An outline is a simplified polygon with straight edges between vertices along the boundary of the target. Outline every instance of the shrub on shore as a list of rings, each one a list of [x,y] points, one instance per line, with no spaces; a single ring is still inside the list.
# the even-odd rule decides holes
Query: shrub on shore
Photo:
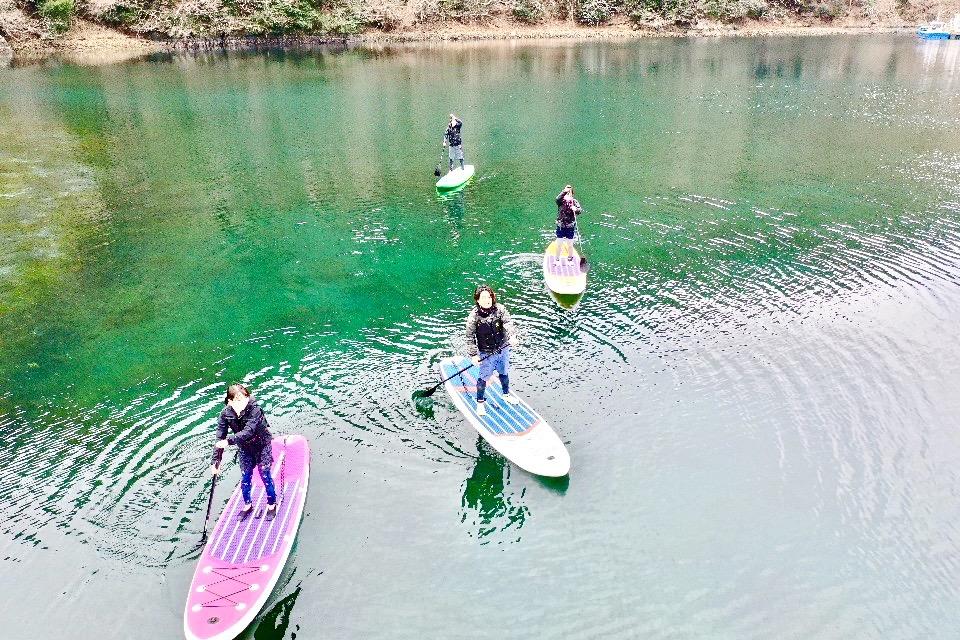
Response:
[[[514,19],[527,24],[536,24],[540,22],[545,18],[547,13],[546,8],[543,3],[538,0],[516,0],[512,8],[512,15]]]
[[[52,30],[56,33],[60,33],[65,31],[69,28],[72,17],[74,13],[74,4],[73,0],[39,0],[37,3],[37,13],[48,21]]]
[[[607,23],[611,18],[614,12],[614,7],[609,0],[578,0],[573,14],[576,21],[584,25],[596,26]]]
[[[770,6],[763,0],[707,0],[703,3],[705,15],[711,18],[722,22],[737,23],[748,19],[759,20],[768,12]]]

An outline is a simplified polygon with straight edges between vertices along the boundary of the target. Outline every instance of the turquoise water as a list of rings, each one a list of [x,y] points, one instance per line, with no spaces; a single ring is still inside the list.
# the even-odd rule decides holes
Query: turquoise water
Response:
[[[957,43],[919,43],[907,35],[819,38],[671,39],[610,43],[496,44],[160,57],[122,65],[81,67],[53,62],[0,74],[0,428],[3,464],[0,609],[11,637],[178,637],[209,488],[205,468],[225,383],[242,379],[253,387],[277,432],[304,432],[313,447],[311,488],[297,548],[266,611],[248,638],[602,637],[725,638],[951,638],[960,623],[956,582],[960,351],[954,339],[960,314],[960,118]],[[522,346],[514,352],[514,388],[546,416],[571,451],[572,471],[566,482],[545,482],[503,462],[438,393],[431,411],[416,410],[410,394],[433,383],[437,361],[459,349],[471,292],[481,280],[492,283],[517,320]],[[539,258],[552,233],[555,194],[567,181],[576,185],[591,270],[587,295],[568,311],[545,292]],[[463,115],[467,158],[478,174],[460,194],[440,199],[432,186],[444,119],[451,110]],[[214,505],[221,508],[239,474],[232,464]]]

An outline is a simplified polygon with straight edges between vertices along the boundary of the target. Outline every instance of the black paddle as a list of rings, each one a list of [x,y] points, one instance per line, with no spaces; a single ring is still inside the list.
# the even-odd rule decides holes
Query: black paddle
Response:
[[[580,268],[581,272],[585,274],[589,272],[590,268],[587,258],[584,254],[583,247],[583,239],[581,234],[580,234],[577,222],[577,214],[574,217],[575,226],[575,230],[578,237],[579,242],[581,249]]]
[[[201,538],[201,543],[206,540],[207,526],[209,520],[214,493],[217,480],[219,474],[213,475],[213,476],[205,519],[202,540]],[[219,469],[223,456],[223,449],[215,448],[214,465]]]
[[[435,168],[434,175],[439,178],[442,174],[441,169],[441,165],[443,158],[443,149],[442,147],[441,152],[440,163],[439,161]]]
[[[471,359],[471,364],[448,377],[443,379],[437,384],[427,390],[416,390],[413,395],[414,399],[425,398],[432,396],[441,385],[447,381],[471,368],[474,364]],[[506,346],[506,343],[495,351],[480,359],[480,363],[498,353]]]

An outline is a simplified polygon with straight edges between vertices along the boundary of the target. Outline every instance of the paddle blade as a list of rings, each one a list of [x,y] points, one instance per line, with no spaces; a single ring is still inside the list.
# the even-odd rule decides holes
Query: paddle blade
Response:
[[[428,389],[424,390],[418,390],[413,393],[413,398],[416,402],[416,400],[422,398],[428,398],[434,395],[439,387],[439,384]]]
[[[585,274],[589,272],[590,266],[586,257],[581,257],[580,262],[580,268],[581,272]]]
[[[436,389],[436,388],[426,390],[419,390],[414,392],[413,397],[413,403],[416,410],[420,415],[431,420],[434,417],[433,402],[432,396]]]
[[[440,177],[442,175],[441,172],[440,165],[436,165],[434,172],[434,174],[436,177]]]
[[[422,417],[428,419],[432,419],[435,417],[434,410],[434,403],[432,398],[429,397],[425,398],[420,398],[416,400],[414,404],[416,412]]]

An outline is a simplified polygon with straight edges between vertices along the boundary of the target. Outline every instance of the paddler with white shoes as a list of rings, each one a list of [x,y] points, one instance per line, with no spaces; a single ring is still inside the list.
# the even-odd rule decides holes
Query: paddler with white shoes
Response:
[[[452,173],[454,169],[454,162],[458,160],[462,171],[465,163],[462,142],[461,131],[463,123],[455,114],[451,113],[449,122],[445,131],[443,143],[443,147],[448,147],[449,165],[449,169]]]
[[[509,362],[510,348],[517,346],[516,330],[509,313],[503,305],[496,302],[496,294],[489,285],[483,284],[476,288],[474,295],[475,304],[466,321],[466,335],[467,351],[473,362],[481,368],[477,381],[477,415],[482,416],[486,414],[485,399],[486,381],[496,370],[502,387],[504,400],[511,404],[516,404],[520,401],[509,391]]]

